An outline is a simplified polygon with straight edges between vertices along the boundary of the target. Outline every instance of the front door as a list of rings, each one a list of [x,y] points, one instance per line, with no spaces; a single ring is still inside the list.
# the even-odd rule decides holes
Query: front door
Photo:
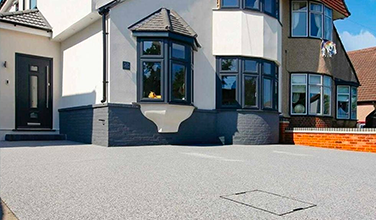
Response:
[[[52,78],[52,59],[21,54],[16,54],[16,129],[52,129],[52,84],[51,86]]]

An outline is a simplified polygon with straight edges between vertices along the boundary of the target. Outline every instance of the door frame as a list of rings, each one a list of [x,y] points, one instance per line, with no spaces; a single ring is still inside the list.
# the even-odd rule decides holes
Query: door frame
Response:
[[[19,128],[18,109],[18,100],[17,102],[18,92],[19,68],[18,66],[19,62],[18,58],[20,57],[24,57],[36,59],[42,59],[46,60],[50,63],[49,66],[49,79],[50,83],[49,100],[50,106],[49,111],[51,116],[50,123],[51,127],[32,128],[30,127],[30,130],[45,130],[47,129],[52,130],[53,128],[53,74],[53,58],[49,57],[45,57],[28,54],[20,53],[16,52],[15,55],[15,107],[15,130],[28,130],[29,128]]]

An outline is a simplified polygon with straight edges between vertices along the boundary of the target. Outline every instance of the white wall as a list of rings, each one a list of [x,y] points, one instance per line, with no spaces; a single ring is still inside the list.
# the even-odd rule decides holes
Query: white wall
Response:
[[[61,43],[62,73],[62,98],[60,107],[62,108],[94,104],[99,103],[102,97],[103,64],[102,59],[102,31],[101,22],[99,19],[98,21],[89,26]]]
[[[51,58],[53,58],[53,129],[59,130],[58,109],[60,104],[61,90],[60,82],[61,78],[60,69],[60,43],[50,41],[48,37],[39,36],[3,29],[0,28],[0,140],[3,140],[5,133],[8,133],[15,128],[15,53],[20,53]],[[2,63],[7,62],[7,67],[5,68]],[[5,84],[7,80],[9,80],[9,84]]]
[[[161,0],[156,1],[144,0],[130,0],[122,3],[112,9],[110,13],[110,58],[109,62],[110,74],[110,103],[130,103],[136,101],[136,71],[137,67],[136,56],[137,58],[136,49],[137,43],[128,27],[162,7],[164,7],[175,10],[199,35],[198,40],[202,46],[195,54],[194,98],[195,106],[201,109],[215,109],[215,70],[215,57],[212,53],[212,9],[216,7],[216,1],[190,0],[181,1]],[[122,61],[127,61],[131,62],[131,71],[122,70]]]
[[[230,10],[213,10],[213,55],[220,55],[258,57],[274,61],[281,65],[282,53],[281,55],[282,47],[282,27],[278,20],[262,13],[252,11]]]

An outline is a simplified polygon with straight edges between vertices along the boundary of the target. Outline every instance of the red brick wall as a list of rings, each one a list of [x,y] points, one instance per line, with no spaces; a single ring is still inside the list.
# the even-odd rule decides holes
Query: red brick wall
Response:
[[[372,134],[360,133],[352,133],[348,132],[344,133],[326,133],[314,132],[316,133],[308,132],[305,133],[301,131],[297,132],[291,131],[286,131],[284,139],[286,143],[318,147],[338,149],[345,150],[359,151],[366,152],[372,152],[376,153],[376,133]]]

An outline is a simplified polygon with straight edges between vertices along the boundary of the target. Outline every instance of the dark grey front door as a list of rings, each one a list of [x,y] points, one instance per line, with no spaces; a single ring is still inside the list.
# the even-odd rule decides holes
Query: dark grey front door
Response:
[[[16,54],[16,129],[51,129],[52,127],[52,59],[22,54]]]

